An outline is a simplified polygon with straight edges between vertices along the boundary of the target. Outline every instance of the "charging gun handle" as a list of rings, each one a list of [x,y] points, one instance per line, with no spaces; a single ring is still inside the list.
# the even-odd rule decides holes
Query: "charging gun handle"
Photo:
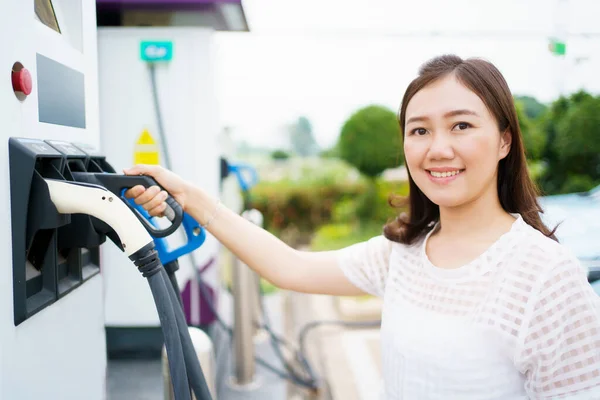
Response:
[[[171,225],[163,229],[158,229],[152,224],[125,198],[124,193],[126,190],[138,185],[141,185],[147,188],[151,186],[160,186],[152,177],[146,176],[134,176],[109,173],[82,173],[74,172],[73,175],[76,180],[86,181],[90,182],[90,175],[92,175],[94,180],[99,184],[105,187],[110,191],[124,200],[127,205],[134,213],[152,237],[157,238],[165,237],[170,235],[180,227],[183,220],[183,209],[172,196],[168,196],[166,202],[168,207],[164,215],[170,220]]]

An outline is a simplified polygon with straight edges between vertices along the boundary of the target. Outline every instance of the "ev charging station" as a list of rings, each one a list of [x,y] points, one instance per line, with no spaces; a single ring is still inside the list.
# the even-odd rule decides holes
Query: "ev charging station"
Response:
[[[95,2],[91,0],[54,0],[54,7],[47,1],[15,1],[5,2],[0,13],[0,34],[5,44],[0,55],[0,114],[2,147],[0,185],[0,207],[7,212],[0,230],[0,252],[3,256],[4,266],[0,273],[0,361],[0,399],[22,398],[103,399],[107,364],[104,327],[103,285],[97,258],[98,247],[77,250],[61,263],[53,263],[60,255],[47,253],[48,259],[36,260],[36,265],[26,260],[24,230],[26,225],[25,214],[10,218],[16,207],[26,214],[26,204],[11,203],[11,195],[31,182],[31,173],[20,176],[19,171],[9,170],[9,137],[38,138],[84,143],[96,147],[100,144],[99,127]],[[41,154],[38,169],[60,167],[61,155],[48,144],[31,143],[32,150]],[[53,251],[58,249],[54,233],[68,218],[40,221],[41,234],[34,241],[49,240]],[[13,248],[15,232],[21,241],[20,249]],[[53,269],[58,266],[62,269],[59,275]],[[53,234],[45,238],[43,232]]]
[[[209,398],[200,366],[190,355],[192,342],[185,327],[185,316],[167,282],[159,283],[165,273],[156,254],[148,228],[118,197],[126,187],[111,179],[123,167],[130,166],[136,158],[119,158],[120,142],[125,148],[126,136],[112,136],[102,127],[99,99],[108,97],[99,93],[97,15],[96,1],[91,0],[37,0],[8,2],[0,14],[0,35],[9,43],[0,56],[0,68],[4,68],[5,78],[0,80],[0,112],[3,129],[0,137],[4,142],[0,186],[5,189],[0,199],[0,207],[9,212],[0,231],[0,253],[6,257],[0,281],[0,339],[0,398],[106,399],[107,354],[105,316],[118,301],[111,279],[120,267],[134,289],[127,287],[119,307],[126,307],[133,301],[143,299],[159,318],[151,319],[152,311],[134,311],[144,317],[133,324],[162,326],[177,398],[190,398],[189,384],[198,400]],[[208,118],[209,123],[178,126],[188,129],[187,144],[169,149],[175,160],[184,154],[193,156],[187,164],[174,164],[175,171],[200,184],[216,189],[219,185],[201,181],[200,175],[219,175],[218,151],[206,147],[216,142],[216,119]],[[136,132],[136,153],[148,154],[147,137]],[[126,118],[119,121],[118,131],[129,128]],[[174,227],[181,222],[181,209],[172,221]],[[141,97],[132,96],[124,107],[129,107]],[[206,156],[201,168],[192,168],[202,156]],[[207,238],[207,260],[211,255],[211,238]],[[200,134],[205,134],[202,142],[189,142]],[[127,86],[118,89],[122,97],[127,95]],[[188,320],[195,303],[189,300]],[[148,121],[145,128],[154,131],[153,121]],[[146,285],[140,272],[149,279],[150,291]],[[106,116],[108,126],[118,123]],[[178,97],[177,102],[183,103],[191,99]],[[197,118],[205,114],[194,109]],[[176,328],[167,333],[164,326]],[[112,254],[106,250],[111,247],[117,252]]]
[[[2,149],[0,183],[0,207],[7,212],[0,230],[0,252],[3,256],[4,266],[0,273],[0,335],[2,342],[0,349],[0,399],[58,398],[63,399],[103,399],[106,368],[102,278],[98,272],[97,248],[86,251],[84,271],[70,271],[80,275],[75,277],[66,269],[63,285],[57,284],[50,268],[37,269],[24,260],[25,253],[14,253],[12,236],[16,227],[10,216],[16,205],[11,203],[8,137],[38,138],[82,142],[97,147],[100,142],[98,113],[97,60],[95,17],[96,8],[93,0],[55,0],[53,9],[44,1],[4,1],[0,15],[0,34],[5,44],[0,55],[0,112]],[[48,168],[61,156],[48,145],[41,145],[37,151],[48,154]],[[20,276],[13,276],[14,261],[20,259]],[[58,225],[61,221],[48,221],[47,228]],[[72,258],[82,257],[81,251]],[[21,183],[13,182],[17,189]],[[19,216],[21,225],[25,217]]]

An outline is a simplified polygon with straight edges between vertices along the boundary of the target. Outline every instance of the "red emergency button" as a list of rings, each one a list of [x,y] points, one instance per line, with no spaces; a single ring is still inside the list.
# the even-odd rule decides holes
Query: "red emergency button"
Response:
[[[32,90],[32,80],[30,72],[27,69],[23,68],[17,71],[12,70],[12,80],[13,90],[16,92],[21,92],[26,95],[30,94]]]

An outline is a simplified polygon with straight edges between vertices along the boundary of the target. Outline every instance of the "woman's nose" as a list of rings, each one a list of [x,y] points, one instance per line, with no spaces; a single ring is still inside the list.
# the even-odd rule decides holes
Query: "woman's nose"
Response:
[[[428,153],[428,157],[431,159],[452,159],[454,156],[454,152],[453,145],[451,139],[448,135],[443,133],[439,134],[433,133]]]

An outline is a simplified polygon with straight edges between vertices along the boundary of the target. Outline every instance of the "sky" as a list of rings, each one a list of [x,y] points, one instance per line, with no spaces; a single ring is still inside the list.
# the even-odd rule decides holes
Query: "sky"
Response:
[[[561,93],[567,94],[582,88],[600,95],[600,27],[596,18],[600,13],[600,2],[593,0],[417,0],[245,0],[243,4],[251,32],[218,32],[215,37],[216,84],[221,125],[229,127],[235,139],[270,148],[285,146],[286,139],[280,130],[303,114],[311,121],[317,142],[325,149],[334,145],[345,120],[359,108],[371,104],[381,104],[397,112],[406,86],[416,76],[419,66],[428,59],[439,54],[454,53],[463,57],[482,57],[496,64],[507,80],[513,93],[531,95],[543,102],[550,102]],[[548,49],[549,37],[559,37],[567,42],[567,56],[553,56]]]

